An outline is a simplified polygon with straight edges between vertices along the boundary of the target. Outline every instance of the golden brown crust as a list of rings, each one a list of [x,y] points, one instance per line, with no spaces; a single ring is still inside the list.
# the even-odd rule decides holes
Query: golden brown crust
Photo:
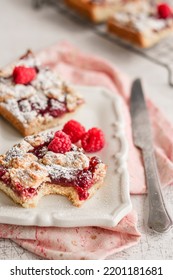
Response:
[[[55,137],[55,132],[51,131],[47,131],[35,135],[26,137],[19,143],[10,148],[4,155],[0,155],[0,190],[4,191],[9,196],[17,203],[27,208],[36,207],[41,197],[51,194],[59,194],[68,197],[71,202],[76,206],[80,206],[86,200],[92,196],[101,185],[105,177],[107,166],[97,157],[90,157],[85,154],[82,148],[72,144],[70,151],[67,151],[63,153],[55,153],[49,149],[49,145]],[[84,200],[80,200],[80,198],[84,198]]]
[[[26,136],[35,134],[39,132],[56,126],[68,120],[78,109],[84,102],[82,96],[75,90],[59,77],[59,75],[50,69],[41,65],[41,64],[30,51],[23,56],[21,60],[15,61],[14,63],[7,65],[4,69],[0,71],[0,114],[11,124],[20,131],[22,135]],[[28,84],[15,84],[13,77],[13,71],[14,67],[20,65],[24,65],[27,67],[36,67],[38,70],[35,79]]]
[[[141,48],[148,48],[159,42],[163,38],[169,35],[173,30],[173,22],[172,18],[166,18],[164,19],[159,17],[156,2],[154,6],[148,1],[134,0],[133,3],[128,3],[122,7],[119,11],[115,12],[112,17],[108,20],[107,25],[107,31],[126,41]]]
[[[5,193],[16,203],[21,205],[25,208],[35,208],[42,197],[48,195],[53,194],[65,196],[71,201],[74,206],[78,207],[82,206],[82,205],[86,200],[80,200],[77,192],[74,187],[67,186],[63,186],[55,184],[45,183],[44,184],[38,192],[38,195],[35,196],[31,199],[25,200],[20,197],[10,188],[7,185],[0,181],[0,190],[1,190]],[[95,184],[88,190],[89,196],[87,200],[92,197],[96,192],[102,185],[103,181],[102,177],[101,180]]]
[[[143,48],[147,47],[148,43],[144,40],[143,35],[138,32],[129,28],[129,29],[126,27],[122,25],[121,25],[113,19],[110,19],[107,24],[107,28],[110,33],[114,34],[122,39],[129,41],[131,43]]]
[[[92,22],[97,23],[104,22],[122,5],[118,4],[109,4],[96,5],[79,0],[65,0],[65,3],[71,8],[75,10],[82,15],[83,15],[90,19]]]
[[[25,202],[18,196],[17,195],[11,188],[10,188],[4,183],[1,181],[0,182],[0,190],[2,191],[16,203],[21,205]]]
[[[148,48],[159,42],[159,41],[167,36],[172,33],[173,29],[173,25],[166,28],[158,32],[153,32],[152,36],[146,36],[145,34],[141,33],[134,29],[130,28],[129,29],[126,25],[122,25],[114,19],[110,19],[107,24],[107,29],[110,33],[114,34],[122,39],[127,41],[141,48]]]
[[[67,113],[61,117],[57,118],[52,118],[46,121],[44,120],[41,122],[39,118],[34,119],[29,125],[25,126],[11,113],[13,112],[8,111],[5,107],[0,105],[0,111],[3,118],[5,119],[13,126],[24,136],[26,136],[36,134],[47,129],[52,128],[64,123],[70,119],[73,115],[75,113],[83,106],[81,105],[75,110],[75,112],[71,112]]]
[[[85,16],[91,20],[91,21],[96,22],[97,22],[97,19],[95,19],[93,9],[90,5],[87,4],[89,3],[84,3],[81,1],[69,0],[65,0],[65,3],[71,8],[75,10],[80,13],[80,14]]]
[[[23,135],[25,135],[23,136],[27,135],[26,133],[26,129],[23,125],[12,113],[13,112],[8,111],[4,106],[3,108],[0,104],[0,108],[1,116],[5,119],[13,126]]]
[[[86,200],[80,200],[77,192],[74,187],[56,185],[57,184],[52,184],[46,183],[44,189],[44,195],[55,194],[57,194],[65,196],[71,201],[74,206],[78,207],[82,206],[82,205]],[[88,190],[89,196],[87,199],[87,200],[90,199],[102,185],[103,181],[103,177],[100,181],[95,184]]]

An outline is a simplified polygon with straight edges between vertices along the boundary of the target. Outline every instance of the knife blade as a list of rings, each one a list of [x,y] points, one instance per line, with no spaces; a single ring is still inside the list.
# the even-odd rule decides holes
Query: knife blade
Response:
[[[132,85],[130,103],[130,110],[132,122],[132,127],[134,142],[137,147],[142,149],[146,147],[151,148],[152,146],[151,128],[145,100],[141,84],[140,79],[136,79],[133,83]]]
[[[132,123],[132,129],[134,145],[141,150],[143,158],[144,164],[145,174],[148,191],[149,209],[148,226],[155,231],[160,233],[168,231],[172,227],[173,223],[169,215],[164,202],[163,197],[161,190],[161,185],[160,180],[158,175],[157,164],[155,158],[153,144],[152,133],[150,121],[146,103],[140,79],[136,79],[132,84],[130,101],[130,111]]]

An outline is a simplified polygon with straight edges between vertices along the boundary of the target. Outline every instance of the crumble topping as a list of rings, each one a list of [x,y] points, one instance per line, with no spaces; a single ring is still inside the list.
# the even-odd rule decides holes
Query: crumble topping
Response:
[[[89,160],[87,156],[81,152],[75,151],[71,151],[64,154],[57,153],[57,154],[54,153],[49,151],[43,158],[42,160],[43,164],[48,165],[54,164],[64,166],[62,167],[67,167],[77,169],[81,169],[88,168],[89,166]]]
[[[45,90],[54,89],[54,90],[63,88],[62,87],[63,83],[58,75],[49,69],[48,68],[44,69],[40,69],[39,73],[37,75],[36,79],[32,81],[32,85],[38,90],[41,90],[45,92]]]
[[[99,179],[104,177],[105,175],[105,165],[101,162],[100,162],[98,167],[97,165],[95,172],[93,176],[93,180],[96,182],[100,180]]]
[[[11,149],[9,149],[5,155],[0,155],[0,164],[4,165],[5,166],[9,166],[7,165],[14,167],[14,165],[18,167],[22,165],[22,162],[28,161],[32,161],[37,159],[36,158],[34,155],[28,154],[27,153],[32,147],[31,145],[24,140],[23,140],[18,144],[14,145]]]
[[[51,182],[57,184],[73,185],[80,189],[80,196],[81,194],[81,190],[86,193],[91,184],[99,180],[105,176],[105,165],[98,158],[93,161],[93,165],[90,167],[92,159],[85,155],[82,149],[73,144],[71,150],[63,154],[48,151],[47,147],[54,136],[55,132],[44,132],[37,135],[27,137],[18,144],[13,147],[4,155],[0,156],[0,180],[1,180],[18,192],[18,189],[28,190],[31,188],[37,190],[44,182]],[[43,157],[35,155],[34,150],[40,148],[46,149]],[[27,196],[28,191],[21,194]],[[92,177],[92,171],[93,173],[93,180]]]
[[[29,53],[17,62],[6,69],[0,71],[0,106],[13,114],[17,120],[18,120],[26,127],[32,123],[35,119],[39,119],[42,122],[49,122],[53,118],[57,118],[66,113],[73,111],[77,108],[79,104],[83,103],[82,97],[62,81],[58,74],[46,67],[42,67],[38,61],[34,57],[31,53]],[[31,67],[35,68],[37,73],[35,78],[30,83],[26,85],[22,84],[15,84],[13,77],[13,70],[16,66],[20,66]]]
[[[39,134],[35,135],[33,135],[25,137],[25,141],[29,143],[32,147],[36,147],[41,145],[45,143],[48,143],[53,139],[55,132],[51,131],[47,132],[43,132]]]
[[[31,163],[37,161],[37,157],[36,156],[32,154],[27,153],[22,156],[20,157],[15,158],[17,157],[12,158],[9,162],[9,166],[11,167],[18,168],[26,168],[27,166],[26,167],[26,162],[29,163]]]
[[[54,88],[50,88],[50,89],[45,90],[45,95],[50,98],[58,99],[59,102],[65,102],[66,96],[62,91],[62,90]]]
[[[93,4],[99,5],[108,4],[115,4],[120,3],[126,1],[124,0],[82,0],[83,2],[87,2]]]
[[[52,180],[56,180],[60,178],[65,179],[70,182],[75,180],[76,176],[74,175],[76,175],[73,168],[65,167],[64,167],[60,165],[52,164],[51,166],[49,165],[47,166],[47,170]]]
[[[52,99],[50,99],[50,105],[52,110],[60,110],[64,108],[64,107],[63,103],[60,102],[56,100]]]
[[[33,86],[29,85],[20,85],[18,84],[14,86],[13,82],[12,82],[11,78],[9,79],[5,78],[0,78],[0,102],[4,101],[4,102],[9,99],[13,99],[18,100],[23,98],[27,98],[33,95],[34,94],[36,94],[36,91]]]
[[[149,35],[150,33],[157,32],[169,26],[170,22],[172,22],[171,18],[166,19],[162,19],[158,17],[157,10],[157,5],[150,5],[152,4],[146,1],[138,1],[135,3],[130,3],[126,5],[125,6],[121,11],[117,11],[114,15],[115,20],[120,23],[128,26],[129,27],[133,28],[142,33],[145,33]]]
[[[15,186],[16,184],[20,184],[23,188],[29,188],[31,187],[37,189],[46,179],[48,182],[48,177],[47,179],[48,174],[46,168],[43,167],[43,166],[36,162],[27,162],[24,167],[25,168],[13,168],[9,169],[9,174],[11,179],[11,183]]]

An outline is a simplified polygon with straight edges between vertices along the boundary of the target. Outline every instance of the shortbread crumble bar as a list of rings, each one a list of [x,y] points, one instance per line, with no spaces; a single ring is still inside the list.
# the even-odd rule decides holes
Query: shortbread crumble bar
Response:
[[[75,144],[72,144],[68,151],[60,153],[52,150],[53,139],[54,141],[57,134],[62,134],[59,132],[43,132],[33,136],[27,136],[18,144],[14,146],[5,154],[0,156],[0,189],[16,202],[26,208],[36,207],[41,197],[50,194],[59,194],[65,196],[76,206],[80,206],[93,195],[101,186],[106,174],[106,165],[102,162],[100,158],[96,156],[90,157],[85,154],[82,148],[77,147]]]
[[[107,20],[113,13],[115,11],[121,7],[125,4],[130,1],[136,1],[134,0],[87,0],[65,0],[66,4],[71,8],[75,10],[80,14],[85,16],[91,20],[92,22],[97,23],[103,22]]]
[[[152,46],[157,43],[162,39],[169,35],[173,32],[173,15],[172,8],[165,3],[157,4],[151,1],[138,0],[133,3],[130,3],[120,10],[114,13],[112,17],[108,22],[108,32],[109,32],[139,47],[143,48],[147,48]]]
[[[57,74],[47,67],[41,66],[38,60],[34,57],[33,53],[29,51],[29,52],[16,62],[8,66],[0,71],[0,114],[7,120],[25,136],[34,134],[49,128],[54,127],[67,120],[84,102],[82,96],[78,93],[58,76]]]

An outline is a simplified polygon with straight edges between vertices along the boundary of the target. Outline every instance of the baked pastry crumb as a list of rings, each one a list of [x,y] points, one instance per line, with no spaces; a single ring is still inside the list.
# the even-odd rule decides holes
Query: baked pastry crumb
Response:
[[[41,65],[32,52],[30,50],[16,62],[6,67],[0,71],[0,114],[25,136],[34,134],[49,128],[54,127],[64,122],[71,117],[71,116],[84,102],[83,97],[70,86],[60,78],[57,74],[47,67]]]
[[[73,144],[68,152],[62,153],[56,153],[49,149],[49,145],[55,138],[55,132],[51,131],[31,136],[27,136],[19,144],[15,145],[5,154],[0,156],[0,189],[10,197],[17,203],[26,208],[36,207],[41,197],[51,194],[59,194],[67,197],[74,205],[78,207],[95,194],[96,190],[100,188],[106,175],[106,166],[99,157],[95,156],[90,157],[84,153],[83,149]]]
[[[121,7],[126,3],[130,1],[135,1],[136,0],[129,0],[129,1],[125,0],[65,0],[65,3],[71,8],[75,10],[80,14],[90,19],[92,22],[97,23],[105,22],[113,13],[113,12],[117,10]]]
[[[151,47],[165,37],[171,34],[173,30],[173,15],[171,14],[167,17],[161,17],[159,7],[157,3],[154,4],[149,1],[141,0],[137,0],[133,3],[126,4],[123,8],[116,12],[114,14],[108,21],[107,27],[109,32],[124,40],[129,42],[141,48],[147,48]]]

